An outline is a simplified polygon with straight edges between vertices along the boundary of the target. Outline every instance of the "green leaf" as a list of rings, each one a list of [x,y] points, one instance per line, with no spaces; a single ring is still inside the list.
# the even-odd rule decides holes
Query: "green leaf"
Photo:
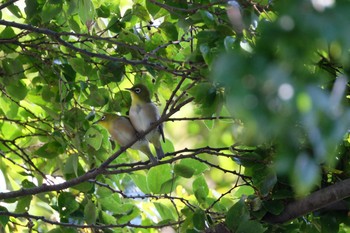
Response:
[[[90,75],[92,71],[91,65],[83,59],[81,58],[72,58],[68,59],[68,62],[75,71],[80,74],[86,76],[90,76]],[[84,0],[79,0],[82,1]]]
[[[206,220],[205,212],[203,210],[199,209],[197,209],[194,214],[193,217],[193,224],[196,230],[203,231],[205,228],[205,218]]]
[[[0,215],[0,227],[1,225],[4,229],[5,228],[9,220],[9,216],[4,215]],[[3,212],[8,212],[8,210],[4,207],[0,206],[0,211]]]
[[[272,201],[267,201],[263,203],[264,208],[269,212],[275,215],[279,215],[283,210],[284,208],[284,204],[282,200],[270,200]]]
[[[84,137],[85,137],[86,143],[92,147],[97,151],[101,148],[102,143],[103,139],[103,135],[96,127],[92,126],[87,131]]]
[[[19,7],[13,4],[9,4],[11,5],[7,6],[7,9],[18,18],[22,18],[23,17],[21,12],[19,8],[17,8]]]
[[[79,208],[79,203],[75,200],[75,196],[71,193],[67,192],[61,192],[58,198],[58,204],[59,210],[58,210],[61,216],[68,216]]]
[[[187,178],[191,178],[194,174],[195,173],[195,169],[193,169],[193,168],[186,165],[180,164],[176,164],[174,168],[174,170],[175,174],[176,174],[183,177]]]
[[[148,189],[153,193],[156,194],[162,194],[162,185],[166,182],[172,179],[171,170],[171,168],[169,164],[166,164],[154,167],[153,167],[148,171],[147,178]]]
[[[93,20],[95,16],[95,8],[91,0],[78,0],[78,13],[82,23],[85,24],[88,22]]]
[[[116,224],[117,222],[115,217],[111,215],[104,211],[101,211],[102,219],[103,223],[107,224],[105,225],[112,224]]]
[[[124,27],[125,27],[125,23],[120,21],[120,17],[113,16],[110,20],[107,27],[111,32],[117,33],[121,32]]]
[[[112,7],[108,4],[104,3],[103,5],[102,3],[100,7],[96,9],[97,16],[103,18],[108,18],[110,15],[110,7]]]
[[[90,87],[90,94],[88,97],[88,99],[83,103],[85,104],[96,107],[100,107],[106,105],[108,101],[108,91],[104,88],[96,88],[95,86],[91,86],[93,87]]]
[[[192,183],[192,188],[195,196],[199,203],[204,203],[209,193],[209,189],[205,179],[203,175],[202,175],[200,176],[194,180],[193,185]]]
[[[211,52],[211,49],[209,45],[207,44],[201,44],[200,47],[200,51],[206,64],[210,66],[212,62],[214,57],[213,56]]]
[[[197,160],[189,158],[185,158],[187,159],[182,159],[180,162],[180,164],[191,168],[195,170],[193,175],[197,175],[203,173],[205,171],[209,170],[209,167],[205,164]]]
[[[157,5],[150,1],[146,1],[146,6],[147,10],[153,17],[154,18],[158,18],[156,17],[155,17],[157,13],[161,10],[161,7]]]
[[[67,227],[59,227],[55,228],[47,232],[48,233],[78,233],[78,232],[75,228]]]
[[[51,1],[47,1],[44,5],[42,9],[41,15],[42,17],[43,22],[46,23],[48,22],[57,16],[62,10],[62,3],[58,4],[54,4],[49,2]]]
[[[133,173],[129,175],[135,184],[142,192],[146,194],[150,193],[149,189],[148,188],[147,182],[147,178],[145,174],[135,173]]]
[[[249,221],[244,221],[240,222],[238,228],[235,232],[238,233],[246,233],[248,232],[261,233],[265,232],[266,228],[264,228],[262,224],[260,222],[253,220],[247,220]]]
[[[263,172],[264,173],[256,174],[254,176],[256,184],[260,190],[260,192],[262,196],[266,196],[269,195],[269,194],[274,187],[277,182],[277,177],[274,171],[273,171],[269,169],[265,168]],[[257,178],[258,177],[260,178]]]
[[[15,213],[21,213],[28,212],[31,205],[32,197],[33,196],[27,196],[20,198],[17,203],[15,211]]]
[[[244,202],[244,199],[241,199],[236,203],[228,210],[225,221],[226,225],[231,231],[236,232],[236,231],[240,224],[241,224],[248,221],[250,217],[249,211]]]
[[[0,38],[3,39],[11,39],[15,37],[16,35],[12,27],[6,26],[5,29],[4,28],[0,34]],[[3,60],[3,64],[4,66],[4,62]]]
[[[162,220],[171,220],[176,221],[176,213],[173,206],[165,205],[161,203],[157,202],[155,202],[153,203],[161,217]]]
[[[177,29],[173,23],[167,22],[166,21],[162,23],[159,27],[164,33],[168,39],[169,40],[173,41],[178,39],[178,33]]]
[[[6,90],[14,99],[19,100],[23,100],[26,96],[28,92],[27,87],[24,85],[22,80],[17,81],[19,82],[13,82],[9,85],[6,86]]]
[[[128,223],[132,220],[140,216],[140,212],[141,212],[139,208],[135,206],[132,205],[132,207],[130,211],[125,215],[124,215],[116,220],[120,224],[124,224]],[[131,208],[131,205],[130,206]]]
[[[133,6],[132,13],[142,20],[146,22],[150,22],[151,20],[149,14],[145,8],[141,5],[140,4],[136,4],[134,5]]]
[[[16,81],[20,79],[25,78],[24,73],[24,71],[22,63],[17,59],[3,59],[2,61],[3,71],[5,72],[4,77],[5,78],[1,81],[6,85],[11,85],[13,81]],[[7,33],[11,33],[12,32],[7,32],[5,36],[9,36],[11,35]]]
[[[67,160],[64,167],[64,174],[74,174],[77,178],[78,176],[79,159],[78,154],[72,154],[74,155],[70,155]]]
[[[210,28],[215,28],[216,25],[215,18],[209,11],[204,10],[200,10],[199,12],[203,20],[204,24]]]
[[[246,196],[254,194],[255,190],[250,186],[242,186],[237,189],[236,190],[234,194],[236,197],[240,198],[244,195]]]
[[[26,21],[28,22],[32,22],[33,18],[37,17],[40,14],[38,1],[34,0],[25,0],[25,6],[24,10],[26,14]]]
[[[59,142],[55,141],[51,142],[49,142],[45,144],[40,148],[34,152],[37,155],[44,158],[52,159],[63,153],[64,153],[65,149]]]
[[[84,217],[87,224],[94,224],[96,223],[97,213],[97,209],[94,203],[90,200],[87,201],[89,202],[85,205],[84,210]]]
[[[99,199],[99,203],[100,203],[103,209],[103,210],[107,210],[112,212],[116,214],[124,213],[126,211],[130,211],[126,209],[121,209],[122,204],[121,203],[120,199],[118,195],[114,193],[109,196],[102,198]]]
[[[124,75],[125,71],[125,67],[123,63],[116,61],[109,61],[100,71],[100,77],[102,84],[102,85],[106,85],[112,82],[116,82],[116,83],[121,81]]]

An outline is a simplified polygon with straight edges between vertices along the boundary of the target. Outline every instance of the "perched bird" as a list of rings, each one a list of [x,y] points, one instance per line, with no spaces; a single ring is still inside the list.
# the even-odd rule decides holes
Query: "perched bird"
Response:
[[[102,126],[107,129],[111,136],[112,140],[116,141],[120,146],[125,146],[137,138],[137,133],[130,121],[128,117],[120,116],[116,114],[106,114],[99,120],[96,123]],[[150,150],[149,143],[145,138],[140,139],[131,146],[132,149],[139,150],[148,156],[152,163],[157,163],[157,161]]]
[[[153,123],[160,119],[160,115],[159,111],[156,105],[152,102],[150,97],[150,93],[146,86],[140,84],[136,84],[131,88],[127,88],[131,93],[132,103],[129,112],[130,121],[138,133],[141,133],[145,131],[150,128]],[[146,139],[154,145],[157,155],[158,159],[164,158],[164,153],[161,146],[160,137],[161,135],[164,142],[165,142],[164,134],[163,130],[163,126],[161,123],[159,126],[146,135]]]

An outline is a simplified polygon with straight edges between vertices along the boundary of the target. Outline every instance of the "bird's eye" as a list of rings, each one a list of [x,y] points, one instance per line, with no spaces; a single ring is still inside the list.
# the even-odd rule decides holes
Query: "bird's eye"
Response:
[[[102,116],[101,121],[104,121],[106,117],[107,116]]]
[[[141,90],[140,88],[135,88],[135,90],[134,90],[136,94],[138,94],[142,91]]]

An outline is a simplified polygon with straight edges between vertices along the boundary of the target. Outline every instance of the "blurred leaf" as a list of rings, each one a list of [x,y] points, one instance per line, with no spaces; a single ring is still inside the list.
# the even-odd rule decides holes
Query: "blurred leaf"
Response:
[[[173,206],[167,206],[163,204],[158,202],[155,202],[153,203],[161,217],[162,220],[171,220],[176,221],[176,214],[174,209]]]
[[[77,154],[72,154],[74,155],[70,155],[67,160],[64,169],[64,173],[67,174],[74,174],[77,178],[78,176],[79,158]]]
[[[202,163],[197,160],[189,158],[184,158],[186,159],[182,159],[180,162],[181,165],[187,166],[195,170],[194,173],[194,175],[197,175],[203,173],[203,172],[208,170],[210,168],[207,165]]]
[[[238,233],[254,232],[258,233],[262,233],[266,231],[266,230],[260,222],[253,220],[247,220],[249,221],[244,221],[240,223],[237,230],[235,231]]]
[[[42,147],[35,151],[35,154],[41,157],[49,159],[52,159],[63,153],[65,151],[65,147],[62,146],[59,142],[53,141],[54,142],[49,142],[43,145]]]
[[[115,61],[114,62],[110,61],[100,70],[100,76],[102,84],[104,85],[108,84],[112,82],[120,82],[122,79],[125,72],[125,67],[123,63]]]
[[[7,9],[18,18],[23,18],[22,14],[18,6],[17,6],[13,4],[12,4],[8,6],[7,5]]]
[[[90,87],[90,94],[88,97],[88,98],[84,103],[92,106],[99,107],[104,106],[108,101],[108,93],[105,88],[97,88],[93,86],[94,87]]]
[[[100,7],[96,9],[96,13],[98,17],[106,18],[110,16],[110,5],[109,5],[105,3],[103,5],[102,3]]]
[[[88,22],[93,20],[95,16],[95,8],[91,0],[78,0],[79,7],[78,8],[78,13],[80,18],[82,22],[82,23],[87,24]]]
[[[103,137],[103,133],[102,135],[99,130],[94,127],[90,127],[87,132],[86,131],[85,137],[87,144],[94,148],[96,151],[100,149],[102,144]]]
[[[47,232],[48,233],[78,233],[78,231],[77,230],[73,228],[63,227],[58,227],[56,228],[55,228]]]
[[[150,22],[151,20],[149,14],[145,8],[142,5],[138,4],[134,4],[133,7],[133,15],[135,15],[142,20],[146,22]]]
[[[117,222],[116,223],[116,218],[113,216],[104,211],[101,211],[102,219],[103,223],[108,224],[116,224]]]
[[[83,59],[81,58],[69,58],[68,61],[69,65],[78,73],[85,76],[89,76],[91,74],[92,70],[91,65]],[[78,1],[82,1],[84,0],[80,0]],[[88,2],[90,0],[86,1]]]
[[[46,23],[53,19],[55,17],[61,12],[62,8],[62,3],[52,3],[52,1],[47,1],[44,5],[42,9],[41,16],[44,23]]]
[[[139,216],[141,211],[140,210],[140,209],[135,206],[133,206],[133,207],[129,213],[117,219],[117,222],[120,224],[125,224],[129,222]]]
[[[87,224],[94,224],[96,223],[97,213],[97,209],[94,203],[90,200],[88,200],[88,201],[84,208],[84,217]]]
[[[14,82],[9,85],[6,86],[6,90],[11,96],[17,100],[23,100],[26,96],[28,92],[27,88],[26,87],[20,79],[18,82]]]
[[[31,205],[32,197],[33,196],[26,196],[18,200],[15,211],[15,213],[21,213],[28,212]]]
[[[9,220],[9,216],[3,215],[1,215],[0,218],[0,227],[1,225],[4,229],[5,228]],[[0,207],[0,211],[7,212],[9,211],[5,208],[6,207],[1,206]]]
[[[305,195],[306,194],[312,189],[313,185],[317,184],[319,183],[321,178],[320,175],[320,166],[317,164],[315,162],[310,156],[304,153],[301,153],[297,158],[295,162],[293,174],[293,182],[295,186],[296,192],[301,195]]]
[[[207,28],[214,28],[216,26],[215,17],[208,11],[204,10],[200,10],[199,12],[205,25],[209,27]]]
[[[197,209],[194,214],[193,217],[193,224],[196,230],[198,230],[203,231],[205,228],[205,219],[206,219],[204,211],[200,209]]]
[[[271,213],[275,215],[279,215],[284,209],[285,205],[286,204],[281,201],[277,200],[271,200],[273,201],[268,201],[264,203],[264,208]]]
[[[177,29],[174,24],[165,21],[165,22],[162,23],[159,27],[164,33],[166,36],[168,40],[173,41],[178,39],[178,33]]]
[[[229,209],[227,213],[225,221],[226,225],[231,231],[236,232],[240,225],[246,225],[246,222],[249,221],[250,215],[248,210],[244,202],[244,199],[241,199]]]
[[[209,193],[209,189],[205,179],[204,176],[200,175],[202,176],[197,177],[194,181],[192,185],[192,188],[195,196],[199,203],[204,203]]]
[[[58,204],[59,210],[58,210],[61,216],[68,216],[79,208],[79,203],[75,200],[75,196],[71,193],[67,192],[62,192],[58,197]]]
[[[188,166],[180,164],[176,164],[174,168],[174,170],[175,174],[176,174],[183,177],[187,178],[191,178],[193,175],[195,171],[194,169]]]
[[[146,194],[150,193],[149,188],[148,190],[147,179],[146,175],[137,173],[132,173],[134,174],[130,174],[131,179],[132,179],[135,184],[142,192]]]
[[[156,194],[161,194],[162,185],[166,182],[172,179],[171,172],[171,168],[169,164],[166,164],[154,167],[153,167],[148,171],[147,178],[148,189],[153,193]]]

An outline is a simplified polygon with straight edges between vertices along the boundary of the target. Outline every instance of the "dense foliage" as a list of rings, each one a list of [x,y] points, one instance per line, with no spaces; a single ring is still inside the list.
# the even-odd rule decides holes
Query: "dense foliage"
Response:
[[[277,1],[218,1],[202,0],[180,1],[142,0],[126,1],[114,0],[10,0],[0,2],[0,232],[156,232],[162,230],[181,232],[272,232],[347,232],[349,223],[346,199],[341,204],[341,211],[330,207],[320,210],[329,202],[321,200],[322,205],[281,220],[272,219],[287,210],[286,205],[317,190],[334,187],[349,178],[350,152],[350,87],[348,78],[350,70],[350,17],[350,2],[345,0]],[[156,165],[150,164],[146,156],[134,150],[120,147],[109,139],[106,129],[92,123],[106,113],[118,113],[127,116],[131,101],[129,92],[124,89],[141,82],[149,87],[155,103],[161,108],[162,117],[153,127],[162,122],[165,126],[166,143],[162,144],[167,156]],[[345,188],[343,198],[350,196],[350,191]]]

